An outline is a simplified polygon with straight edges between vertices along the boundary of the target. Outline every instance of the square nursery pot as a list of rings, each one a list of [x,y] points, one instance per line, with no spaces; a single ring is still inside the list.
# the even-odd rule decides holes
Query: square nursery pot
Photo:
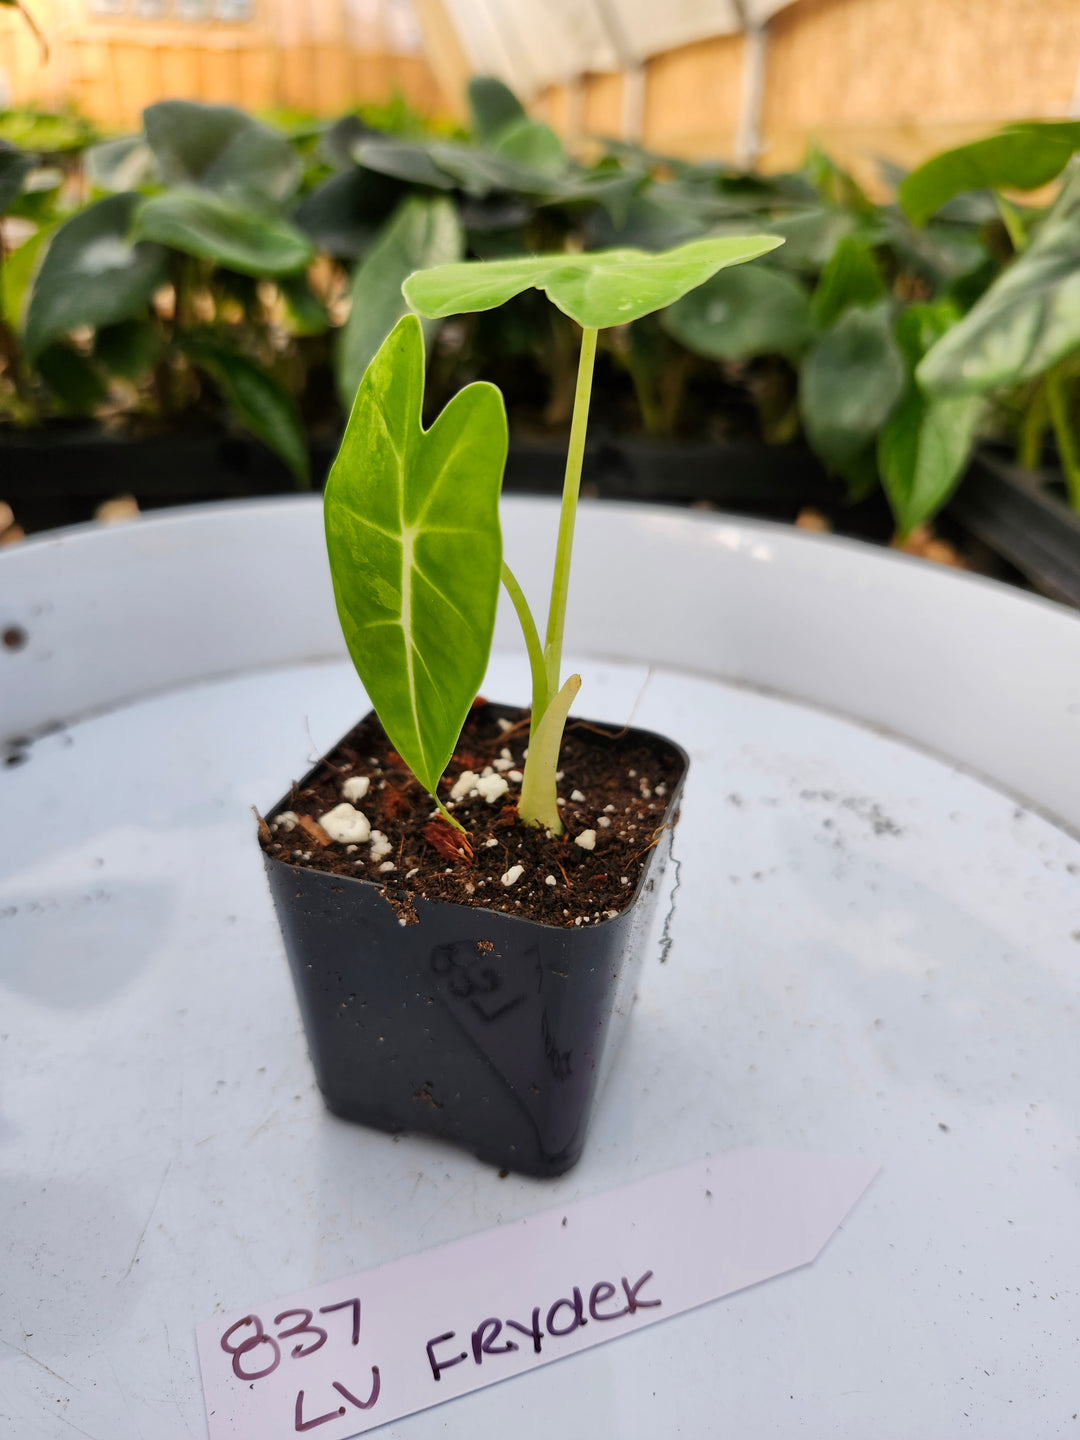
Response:
[[[357,876],[332,874],[262,853],[319,1085],[329,1110],[341,1117],[391,1132],[418,1131],[451,1140],[496,1166],[544,1178],[567,1171],[581,1155],[594,1098],[611,1061],[633,1002],[640,963],[650,941],[662,875],[667,864],[688,758],[681,748],[653,732],[630,730],[591,743],[616,745],[649,744],[673,762],[666,809],[656,822],[663,827],[623,911],[592,925],[565,927],[399,891],[389,900],[383,885]],[[320,771],[317,765],[296,788],[304,789]],[[270,821],[290,804],[287,796],[269,814]]]

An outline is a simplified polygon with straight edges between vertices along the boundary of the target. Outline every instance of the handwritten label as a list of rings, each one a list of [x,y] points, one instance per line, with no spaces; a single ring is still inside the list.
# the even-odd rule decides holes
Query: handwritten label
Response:
[[[662,1320],[813,1261],[876,1174],[877,1165],[863,1160],[746,1150],[708,1159],[506,1225],[199,1326],[197,1337],[211,1440],[287,1440],[313,1431],[321,1440],[346,1440],[388,1422]]]

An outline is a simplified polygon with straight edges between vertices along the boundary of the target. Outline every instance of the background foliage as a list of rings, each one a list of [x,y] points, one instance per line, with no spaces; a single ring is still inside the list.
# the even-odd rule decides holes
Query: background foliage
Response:
[[[1080,184],[1075,178],[1080,122],[1023,123],[932,159],[910,175],[889,174],[897,199],[877,205],[824,154],[813,152],[798,173],[764,177],[598,141],[588,162],[577,159],[497,81],[473,81],[469,130],[425,127],[400,103],[325,123],[285,114],[261,121],[229,107],[165,101],[146,110],[141,134],[103,141],[74,116],[0,113],[0,416],[18,427],[87,416],[136,434],[180,422],[239,426],[268,444],[306,485],[310,436],[339,434],[369,359],[406,309],[399,286],[412,270],[464,258],[502,259],[613,247],[659,249],[706,237],[766,232],[786,242],[752,264],[725,271],[663,311],[605,334],[593,411],[600,430],[680,439],[805,441],[855,500],[883,487],[901,537],[935,514],[951,493],[979,436],[1009,439],[1023,464],[1034,469],[1051,434],[1075,504],[1080,508],[1080,453],[1073,430],[1080,363]],[[497,311],[424,322],[431,411],[475,378],[495,379],[504,390],[516,434],[558,434],[569,424],[577,343],[575,324],[530,290]],[[1020,203],[1019,196],[1051,186],[1051,203]]]

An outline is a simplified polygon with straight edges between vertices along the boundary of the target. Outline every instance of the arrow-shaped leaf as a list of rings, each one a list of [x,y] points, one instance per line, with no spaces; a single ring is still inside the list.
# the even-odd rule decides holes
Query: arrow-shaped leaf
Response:
[[[419,320],[403,316],[381,347],[364,375],[325,493],[326,538],[338,612],[351,657],[394,747],[433,795],[484,675],[490,650],[501,570],[498,499],[507,448],[507,425],[501,394],[492,384],[471,383],[455,395],[426,433],[421,426],[425,350]]]
[[[571,255],[547,255],[491,262],[476,261],[438,266],[412,275],[402,288],[409,303],[419,314],[432,318],[493,308],[529,288],[542,289],[556,306],[584,328],[604,328],[626,323],[669,305],[725,267],[747,261],[771,251],[782,242],[775,236],[751,235],[697,240],[661,253],[622,249]]]

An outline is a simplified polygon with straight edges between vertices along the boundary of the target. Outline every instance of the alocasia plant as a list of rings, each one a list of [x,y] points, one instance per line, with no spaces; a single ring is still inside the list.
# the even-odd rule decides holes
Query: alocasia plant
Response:
[[[364,375],[324,496],[327,543],[337,605],[349,651],[392,744],[452,821],[435,794],[487,665],[501,577],[521,622],[530,659],[533,692],[529,749],[519,803],[521,822],[563,833],[556,795],[557,762],[566,716],[581,683],[577,674],[562,681],[562,650],[572,548],[598,330],[635,320],[678,300],[722,269],[763,255],[783,242],[776,236],[755,235],[698,240],[661,253],[620,250],[444,264],[413,274],[401,287],[411,310],[385,340]],[[421,428],[424,367],[420,317],[434,318],[495,308],[528,288],[538,288],[581,329],[581,347],[548,617],[543,642],[520,588],[502,559],[497,504],[507,447],[506,417],[498,389],[485,383],[469,384],[453,398],[427,432]]]

